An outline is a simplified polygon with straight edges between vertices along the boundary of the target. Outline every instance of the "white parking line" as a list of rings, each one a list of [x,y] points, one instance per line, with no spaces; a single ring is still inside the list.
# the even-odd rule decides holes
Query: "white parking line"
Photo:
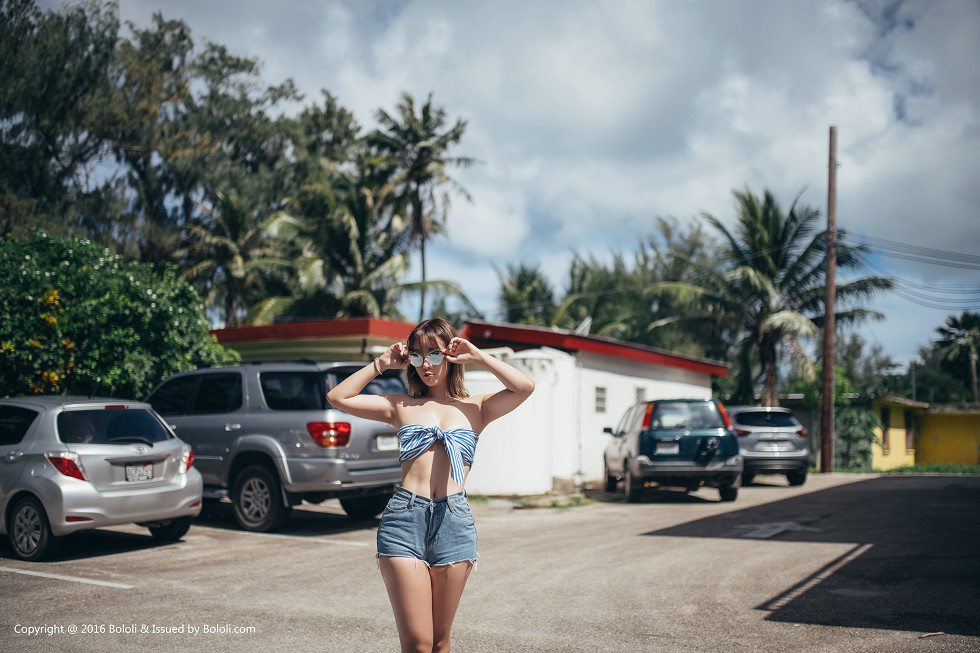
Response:
[[[276,533],[268,533],[248,531],[230,531],[226,529],[195,525],[194,530],[207,530],[223,532],[231,532],[240,535],[258,536],[263,537],[295,540],[327,544],[333,544],[360,547],[372,546],[374,543],[339,540],[323,539],[315,537],[282,534]]]
[[[27,570],[0,567],[0,571],[41,577],[58,580],[68,581],[120,589],[131,589],[136,586],[91,579],[53,574]]]

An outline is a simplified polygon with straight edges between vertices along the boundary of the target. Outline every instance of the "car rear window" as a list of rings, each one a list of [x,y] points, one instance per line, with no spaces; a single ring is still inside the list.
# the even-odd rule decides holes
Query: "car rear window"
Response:
[[[799,424],[791,414],[782,412],[756,411],[747,411],[736,414],[734,417],[735,422],[741,425],[748,426],[777,427],[795,427]]]
[[[0,446],[20,444],[31,425],[38,415],[37,411],[15,406],[5,405],[0,407]]]
[[[387,370],[381,375],[371,380],[359,394],[379,395],[406,394],[406,389],[399,373],[392,370]],[[360,368],[337,367],[329,370],[325,373],[327,386],[330,390]]]
[[[57,420],[57,429],[60,440],[67,444],[106,444],[140,442],[152,444],[174,438],[164,425],[149,411],[137,408],[125,409],[98,409],[65,411],[59,414]]]
[[[713,402],[678,402],[665,401],[657,403],[651,419],[651,429],[706,429],[725,428],[724,422]]]
[[[265,401],[269,408],[273,410],[323,410],[327,408],[326,395],[326,390],[321,374],[315,371],[288,371],[286,372],[264,372],[259,375],[260,384]]]

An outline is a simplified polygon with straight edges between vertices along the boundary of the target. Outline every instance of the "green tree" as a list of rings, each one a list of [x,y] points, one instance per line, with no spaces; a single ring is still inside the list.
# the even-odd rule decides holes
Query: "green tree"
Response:
[[[978,353],[980,346],[980,314],[965,311],[960,317],[948,316],[944,325],[936,328],[941,338],[935,345],[936,351],[944,356],[944,370],[964,380],[964,385],[969,388],[973,403],[978,403],[978,379],[977,375]]]
[[[443,228],[449,207],[449,194],[444,190],[447,185],[469,199],[468,193],[449,176],[446,169],[450,166],[466,167],[474,162],[473,158],[447,155],[449,149],[461,141],[467,122],[458,119],[453,126],[443,131],[448,117],[443,107],[433,107],[431,93],[416,114],[415,100],[406,92],[397,108],[400,116],[394,117],[380,108],[376,118],[382,127],[367,135],[366,143],[380,154],[383,165],[387,167],[395,184],[399,205],[405,208],[409,221],[412,237],[420,249],[422,287],[421,287],[420,320],[425,318],[426,274],[426,244],[430,236]]]
[[[91,219],[91,213],[106,210],[105,196],[112,182],[93,174],[92,166],[97,165],[106,154],[107,134],[100,128],[110,88],[109,69],[119,25],[111,6],[103,9],[96,3],[78,4],[60,13],[40,11],[32,0],[3,0],[0,4],[0,236],[11,234],[26,235],[40,224],[63,231]]]
[[[273,216],[262,222],[258,222],[255,215],[244,206],[240,197],[219,195],[220,209],[206,221],[196,221],[187,228],[187,245],[175,252],[175,256],[187,262],[178,278],[193,283],[204,298],[205,306],[219,308],[227,326],[236,326],[243,323],[250,307],[263,288],[267,276],[287,276],[291,263],[283,254],[285,245],[272,234],[277,217]]]
[[[738,358],[746,366],[752,355],[757,356],[763,382],[760,400],[763,405],[778,405],[778,369],[782,349],[788,349],[798,357],[805,357],[802,340],[817,334],[823,322],[825,233],[817,228],[818,213],[816,209],[798,204],[799,195],[785,214],[768,190],[761,200],[748,191],[736,192],[736,224],[733,232],[714,216],[703,214],[704,219],[722,235],[727,259],[721,268],[701,266],[697,292],[700,301],[712,307],[717,319],[737,325],[741,334]],[[843,308],[835,313],[838,324],[844,325],[870,318],[880,318],[880,313],[861,307],[845,308],[850,304],[892,287],[889,278],[865,277],[836,286],[836,305]],[[837,265],[843,271],[857,266],[862,249],[838,242]],[[754,388],[747,385],[747,374],[732,401],[754,403]]]
[[[506,323],[546,326],[551,325],[551,320],[556,308],[552,286],[539,267],[523,264],[508,266],[505,272],[496,270],[500,284],[499,298],[500,313]]]
[[[208,363],[237,359],[236,353],[217,344],[209,329],[199,298],[189,285],[177,281],[170,271],[159,277],[148,265],[131,262],[89,240],[77,238],[53,238],[42,232],[21,240],[0,239],[0,387],[5,395],[45,393],[110,395],[126,398],[141,398],[167,375]]]

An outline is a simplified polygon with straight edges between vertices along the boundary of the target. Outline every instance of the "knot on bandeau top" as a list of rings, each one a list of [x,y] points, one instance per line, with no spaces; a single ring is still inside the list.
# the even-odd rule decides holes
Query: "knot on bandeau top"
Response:
[[[461,428],[445,430],[437,426],[425,426],[414,424],[401,426],[397,433],[399,439],[400,463],[413,460],[429,449],[438,440],[442,441],[451,464],[451,477],[458,485],[462,485],[465,477],[464,463],[472,467],[478,436],[472,429]]]

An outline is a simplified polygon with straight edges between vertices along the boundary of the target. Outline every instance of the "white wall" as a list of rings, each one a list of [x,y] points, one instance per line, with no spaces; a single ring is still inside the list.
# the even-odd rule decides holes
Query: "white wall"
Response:
[[[467,491],[476,494],[542,494],[551,490],[553,485],[553,460],[555,449],[564,450],[569,446],[556,442],[562,433],[569,434],[572,417],[561,409],[561,396],[566,396],[569,371],[574,369],[575,362],[573,356],[552,350],[533,350],[516,354],[508,350],[488,351],[520,369],[536,382],[535,392],[513,412],[493,422],[481,433],[474,462],[467,480]],[[504,387],[493,375],[481,368],[466,368],[465,385],[472,395],[496,392]]]

